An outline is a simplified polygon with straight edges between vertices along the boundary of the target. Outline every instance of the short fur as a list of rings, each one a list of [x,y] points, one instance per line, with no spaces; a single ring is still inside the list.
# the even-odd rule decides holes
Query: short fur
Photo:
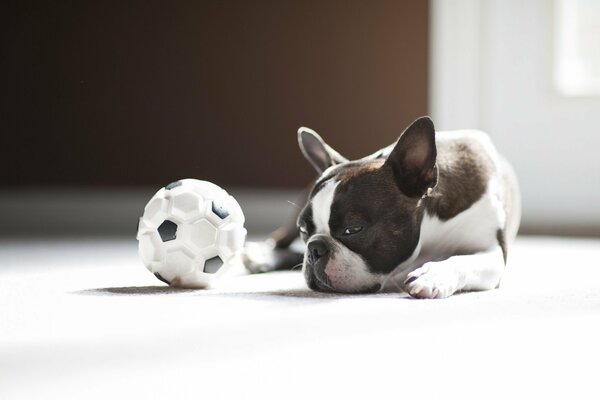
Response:
[[[498,286],[508,255],[508,246],[517,233],[520,216],[520,198],[515,174],[505,160],[499,156],[486,134],[476,131],[435,132],[432,121],[425,116],[412,123],[394,144],[360,160],[348,161],[324,143],[314,131],[303,128],[299,131],[300,148],[311,163],[320,173],[297,220],[303,240],[308,244],[304,256],[303,269],[308,286],[316,290],[359,293],[385,289],[405,290],[414,297],[446,297],[457,291],[490,289]],[[245,257],[246,265],[254,272],[278,268],[277,257],[270,257],[271,265],[267,265],[254,255],[247,253]],[[280,229],[278,234],[289,245],[290,231],[283,236]],[[270,252],[269,247],[263,247],[263,252]]]

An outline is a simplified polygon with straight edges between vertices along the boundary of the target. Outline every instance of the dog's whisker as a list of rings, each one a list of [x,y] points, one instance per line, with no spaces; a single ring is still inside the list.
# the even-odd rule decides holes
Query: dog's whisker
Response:
[[[287,204],[288,203],[292,205],[298,209],[299,210],[302,208],[295,203],[289,200],[287,200]]]
[[[291,270],[294,270],[300,267],[302,267],[303,263],[300,263],[296,265],[292,267],[291,266]]]

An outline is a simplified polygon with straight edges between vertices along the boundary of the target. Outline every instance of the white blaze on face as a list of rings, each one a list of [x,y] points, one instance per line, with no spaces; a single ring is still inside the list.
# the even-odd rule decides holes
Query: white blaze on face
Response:
[[[370,273],[363,259],[357,254],[353,252],[336,240],[333,240],[332,254],[325,268],[325,272],[335,290],[346,292],[353,292],[367,289],[380,282],[382,277]],[[312,198],[312,208],[313,222],[315,226],[315,234],[323,235],[333,239],[330,231],[329,222],[335,190],[340,182],[332,181],[325,183],[325,186]]]
[[[312,198],[312,206],[313,222],[315,226],[317,234],[322,234],[330,236],[329,220],[331,213],[331,206],[333,201],[335,190],[339,183],[340,182],[331,180],[325,184],[323,188]]]

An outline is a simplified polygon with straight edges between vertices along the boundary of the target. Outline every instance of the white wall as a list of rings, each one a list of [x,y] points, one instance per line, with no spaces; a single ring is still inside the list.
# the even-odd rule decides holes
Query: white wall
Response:
[[[523,194],[523,225],[525,230],[572,231],[600,234],[600,97],[563,97],[553,88],[554,14],[554,2],[547,0],[456,0],[452,1],[432,0],[432,55],[430,109],[438,130],[473,127],[485,130],[490,134],[500,150],[513,164],[519,176]]]

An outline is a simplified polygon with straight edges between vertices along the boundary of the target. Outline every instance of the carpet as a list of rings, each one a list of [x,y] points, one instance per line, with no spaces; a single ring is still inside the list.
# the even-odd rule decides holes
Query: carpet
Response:
[[[530,397],[597,398],[600,342],[600,240],[520,237],[511,250],[510,263],[500,290],[460,294],[444,300],[413,300],[401,294],[343,295],[318,293],[307,290],[299,272],[282,272],[257,275],[234,274],[212,290],[177,290],[165,286],[146,271],[137,257],[136,242],[129,239],[0,240],[0,399],[207,398],[257,399],[417,397],[424,398],[485,398]]]

